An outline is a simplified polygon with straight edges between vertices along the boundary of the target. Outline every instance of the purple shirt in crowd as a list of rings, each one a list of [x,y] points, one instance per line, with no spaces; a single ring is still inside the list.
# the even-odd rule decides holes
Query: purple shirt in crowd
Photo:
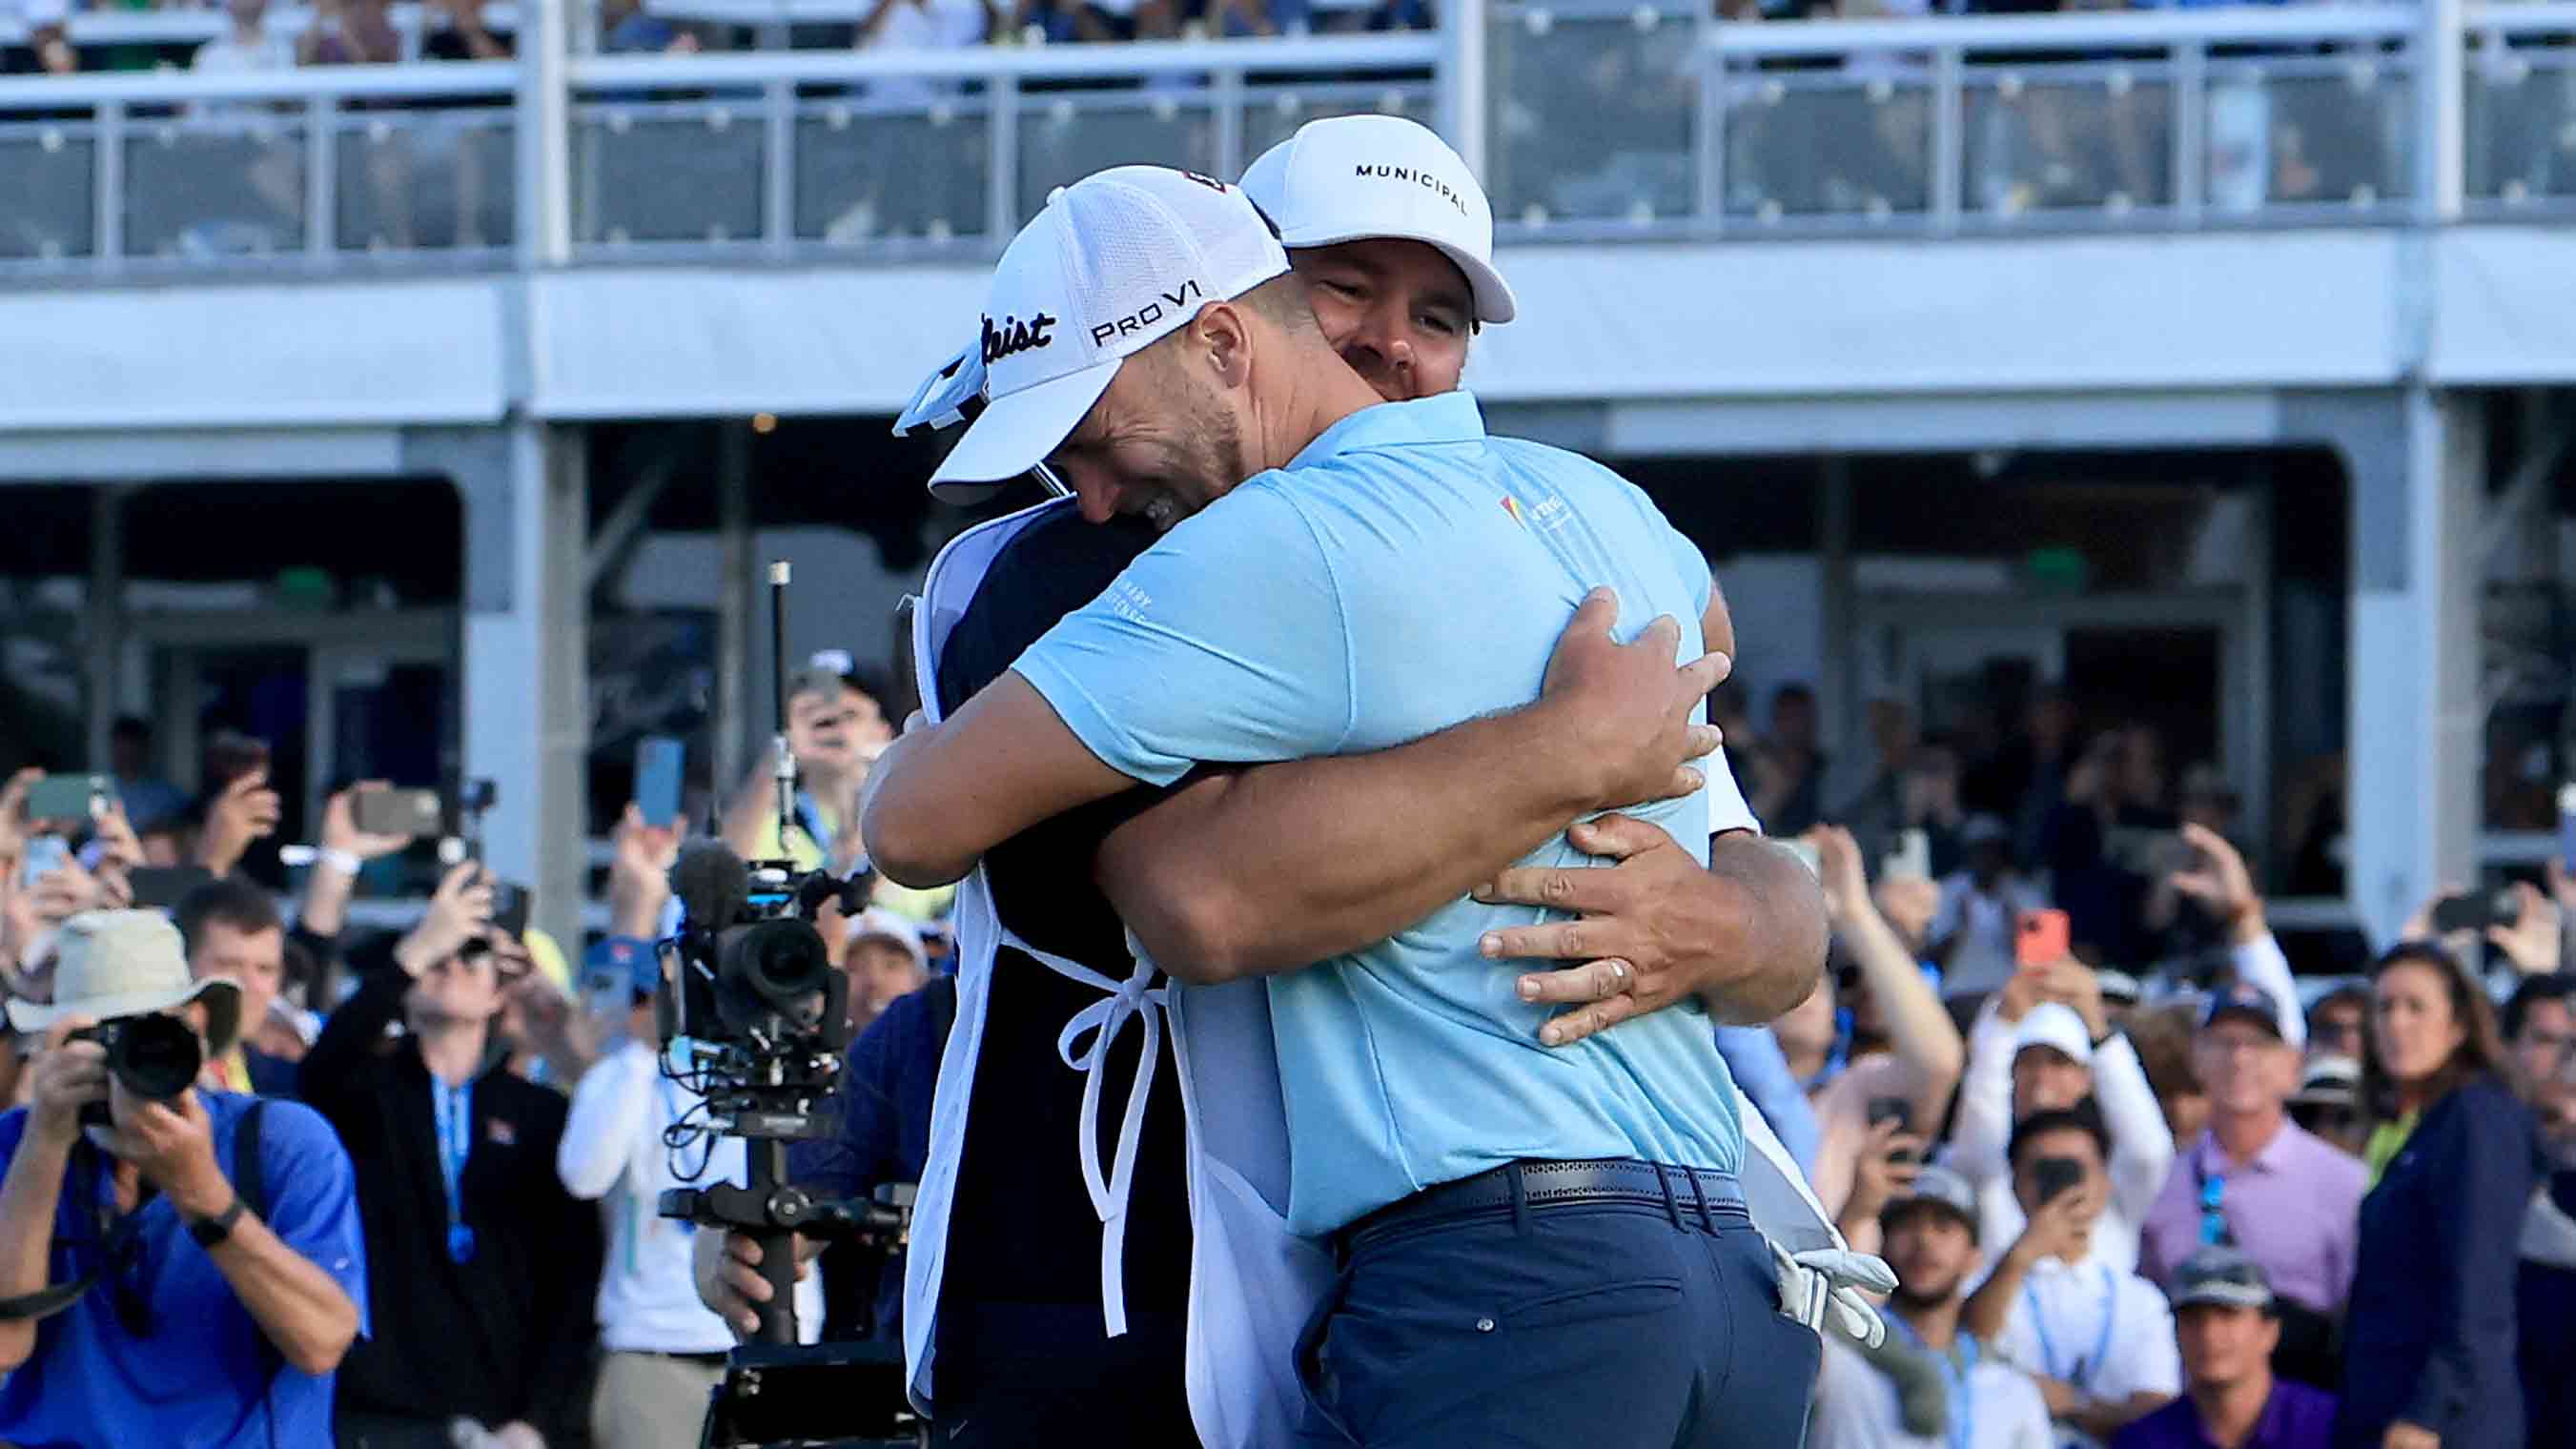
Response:
[[[2309,1386],[2277,1380],[2243,1449],[2328,1449],[2337,1403],[2335,1396]],[[2229,1449],[2216,1444],[2205,1432],[2196,1403],[2186,1394],[2121,1430],[2112,1441],[2112,1449]]]
[[[2139,1274],[2169,1288],[2172,1271],[2203,1243],[2203,1183],[2220,1180],[2221,1211],[2236,1246],[2263,1268],[2276,1294],[2322,1313],[2336,1313],[2348,1298],[2355,1269],[2359,1205],[2367,1187],[2365,1164],[2287,1121],[2244,1171],[2229,1172],[2226,1152],[2208,1131],[2181,1157],[2145,1217],[2139,1260]]]

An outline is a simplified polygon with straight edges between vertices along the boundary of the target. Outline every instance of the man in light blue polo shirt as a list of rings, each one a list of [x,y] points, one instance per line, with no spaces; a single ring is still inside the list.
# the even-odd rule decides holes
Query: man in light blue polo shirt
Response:
[[[940,729],[909,738],[879,764],[863,829],[877,863],[899,881],[953,878],[994,842],[1075,805],[1216,763],[1379,750],[1533,700],[1566,620],[1596,589],[1614,589],[1628,623],[1662,612],[1652,637],[1694,659],[1710,591],[1704,561],[1632,487],[1580,457],[1485,436],[1473,400],[1461,394],[1385,405],[1315,334],[1310,308],[1257,213],[1221,184],[1151,168],[1120,168],[1063,192],[1004,256],[987,319],[992,404],[941,469],[944,478],[1005,478],[1048,456],[1095,512],[1134,512],[1170,531],[1106,591]],[[1336,1240],[1346,1271],[1306,1353],[1318,1434],[1367,1443],[1795,1444],[1800,1434],[1817,1339],[1776,1310],[1771,1261],[1733,1183],[1743,1146],[1730,1083],[1703,1021],[1660,1012],[1552,1052],[1537,1044],[1546,1008],[1522,1000],[1483,954],[1494,930],[1530,923],[1535,912],[1458,900],[1372,948],[1272,981],[1272,1006],[1294,1150],[1291,1227]],[[1696,794],[1642,811],[1702,860],[1713,822]],[[1775,1011],[1813,986],[1818,961],[1779,963]],[[1533,842],[1524,864],[1557,868],[1582,862],[1561,835]]]

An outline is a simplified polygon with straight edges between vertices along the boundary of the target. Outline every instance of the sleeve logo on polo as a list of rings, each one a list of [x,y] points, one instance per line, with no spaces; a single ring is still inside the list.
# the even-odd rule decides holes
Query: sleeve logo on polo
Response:
[[[1425,169],[1377,163],[1356,163],[1355,176],[1360,179],[1382,178],[1421,186],[1456,208],[1462,216],[1471,215],[1464,197],[1447,183]]]
[[[988,366],[999,359],[1021,352],[1044,348],[1054,340],[1050,329],[1060,320],[1040,310],[1026,321],[1005,315],[997,328],[994,318],[987,316],[982,321],[982,358]]]
[[[1113,613],[1130,622],[1144,624],[1153,602],[1149,594],[1126,578],[1122,577],[1113,581],[1103,600]]]

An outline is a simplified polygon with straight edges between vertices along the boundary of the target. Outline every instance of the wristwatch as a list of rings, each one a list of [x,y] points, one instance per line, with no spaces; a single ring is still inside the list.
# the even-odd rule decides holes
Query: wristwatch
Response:
[[[194,1220],[188,1224],[189,1235],[202,1248],[211,1249],[226,1241],[235,1225],[245,1212],[245,1204],[236,1196],[225,1209],[213,1216]]]

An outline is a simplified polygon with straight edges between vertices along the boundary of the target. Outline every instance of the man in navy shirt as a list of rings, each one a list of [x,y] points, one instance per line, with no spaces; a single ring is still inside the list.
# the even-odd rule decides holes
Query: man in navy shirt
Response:
[[[2254,1260],[2232,1247],[2214,1246],[2200,1250],[2181,1264],[2172,1277],[2177,1339],[2185,1377],[2185,1394],[2122,1430],[2112,1449],[2326,1449],[2333,1424],[2336,1399],[2324,1390],[2274,1378],[2269,1364],[2281,1332],[2277,1305],[2265,1272]]]
[[[308,1107],[269,1101],[246,1132],[240,1124],[257,1099],[197,1087],[164,1102],[138,1097],[110,1071],[105,1047],[78,1035],[102,1019],[129,1029],[152,1015],[186,1021],[215,1052],[230,1045],[240,1022],[240,989],[226,978],[191,982],[177,930],[157,912],[119,911],[76,916],[63,930],[53,1007],[10,1002],[11,1025],[46,1038],[33,1069],[29,1106],[0,1117],[0,1298],[15,1300],[91,1279],[88,1288],[51,1317],[0,1317],[0,1440],[27,1449],[122,1443],[208,1449],[329,1446],[334,1371],[365,1323],[365,1271],[352,1165],[330,1128]],[[245,1152],[257,1152],[257,1212],[235,1190],[251,1175]],[[91,1106],[107,1109],[107,1125],[82,1120]]]

